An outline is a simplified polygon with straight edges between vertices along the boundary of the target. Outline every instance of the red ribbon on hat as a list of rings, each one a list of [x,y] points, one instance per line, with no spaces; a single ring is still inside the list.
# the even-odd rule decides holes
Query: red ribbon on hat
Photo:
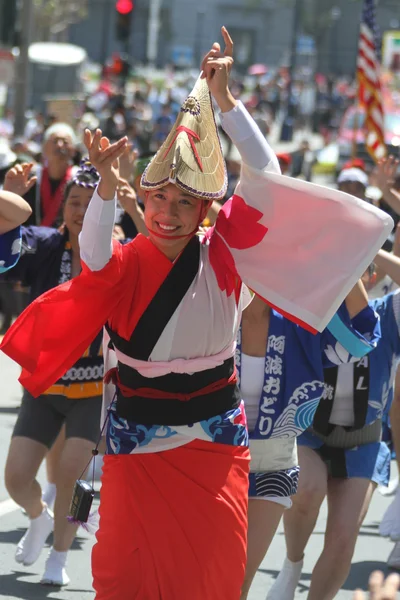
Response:
[[[182,132],[187,133],[191,146],[197,162],[202,172],[203,172],[203,168],[201,159],[196,148],[194,140],[200,141],[200,137],[196,133],[190,129],[182,125],[180,125],[177,129],[175,133],[174,137],[171,143],[164,154],[163,158],[164,160],[170,151],[178,136]]]

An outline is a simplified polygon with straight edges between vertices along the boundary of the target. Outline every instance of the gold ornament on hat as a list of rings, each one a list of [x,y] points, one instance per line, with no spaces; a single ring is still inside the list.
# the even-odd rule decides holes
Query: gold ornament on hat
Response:
[[[199,78],[193,90],[183,103],[175,124],[165,141],[143,174],[141,180],[141,187],[146,190],[154,190],[172,183],[184,191],[202,199],[218,200],[225,196],[227,188],[227,174],[214,114],[211,97],[206,80]]]

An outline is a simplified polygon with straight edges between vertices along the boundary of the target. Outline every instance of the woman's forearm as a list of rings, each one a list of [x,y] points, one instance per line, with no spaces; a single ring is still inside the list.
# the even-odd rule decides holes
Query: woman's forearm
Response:
[[[351,320],[364,309],[368,304],[368,296],[364,286],[361,280],[358,281],[346,298],[345,301],[346,307]]]
[[[400,286],[400,258],[394,255],[383,250],[380,250],[374,260],[374,261],[378,268],[382,270],[386,274],[398,285]]]
[[[280,173],[280,167],[276,156],[255,122],[241,102],[238,102],[236,106],[227,112],[221,113],[221,122],[224,129],[231,139],[237,148],[244,162],[255,169],[272,171],[276,173]]]
[[[116,196],[113,200],[107,201],[103,200],[97,188],[93,195],[84,218],[82,230],[79,237],[80,251],[80,255],[82,260],[91,271],[99,271],[108,263],[112,255],[112,240],[116,209]]]
[[[3,234],[14,229],[26,221],[32,213],[32,210],[28,203],[20,196],[11,192],[2,190],[0,193],[0,234]]]
[[[390,188],[386,188],[388,189],[383,190],[383,199],[396,213],[396,214],[400,215],[400,193],[395,190],[396,189]]]

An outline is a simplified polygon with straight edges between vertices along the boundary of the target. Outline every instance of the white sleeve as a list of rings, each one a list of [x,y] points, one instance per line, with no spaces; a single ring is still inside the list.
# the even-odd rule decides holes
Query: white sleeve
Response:
[[[279,163],[275,154],[253,119],[245,108],[241,101],[230,111],[225,113],[220,113],[221,124],[237,148],[244,163],[258,170],[265,170],[280,173]]]
[[[96,188],[90,202],[84,218],[82,230],[79,236],[80,253],[81,259],[88,267],[92,271],[99,271],[108,263],[112,255],[112,237],[115,220],[116,206],[116,197],[110,201],[103,201]]]

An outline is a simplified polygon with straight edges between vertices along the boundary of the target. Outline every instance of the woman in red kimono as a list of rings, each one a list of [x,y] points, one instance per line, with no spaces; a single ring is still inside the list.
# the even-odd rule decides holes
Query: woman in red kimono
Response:
[[[107,381],[116,385],[115,399],[110,408],[101,495],[100,526],[92,561],[96,600],[239,600],[246,561],[247,502],[249,454],[245,415],[237,386],[233,359],[242,310],[249,301],[242,282],[310,329],[323,329],[390,232],[392,219],[344,194],[282,177],[274,154],[241,103],[235,100],[227,87],[234,45],[224,27],[225,53],[216,43],[203,61],[201,78],[183,104],[174,128],[143,175],[141,183],[145,193],[145,219],[150,238],[140,236],[122,248],[112,242],[119,157],[126,147],[126,138],[112,145],[99,132],[84,135],[90,158],[102,177],[86,213],[80,241],[83,270],[79,277],[40,298],[15,322],[1,348],[23,366],[22,383],[34,396],[56,379],[84,350],[100,325],[105,324],[118,365],[108,373]],[[221,209],[216,224],[202,241],[195,235],[213,199],[223,198],[228,184],[210,97],[210,91],[221,111],[221,123],[240,151],[243,162],[241,180],[232,199]]]

